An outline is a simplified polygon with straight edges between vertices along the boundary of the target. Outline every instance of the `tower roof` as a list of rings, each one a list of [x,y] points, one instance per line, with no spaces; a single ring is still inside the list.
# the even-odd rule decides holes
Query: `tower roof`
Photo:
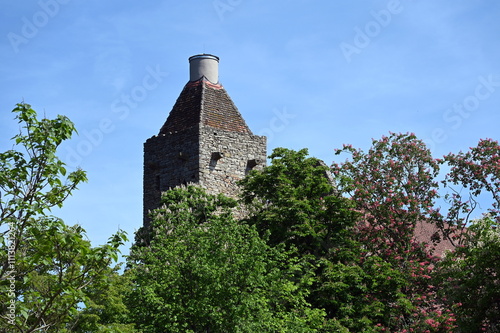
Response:
[[[218,64],[219,58],[212,55],[203,54],[194,56],[189,58],[190,64],[190,80],[184,87],[172,109],[165,123],[160,130],[160,134],[167,134],[170,132],[180,131],[200,125],[228,131],[250,134],[252,133],[235,105],[223,87],[218,81]]]
[[[160,134],[167,134],[170,132],[180,131],[200,125],[223,130],[251,134],[252,133],[238,110],[224,88],[219,84],[213,84],[204,78],[197,81],[187,83],[179,96],[170,113],[165,123],[160,130]]]

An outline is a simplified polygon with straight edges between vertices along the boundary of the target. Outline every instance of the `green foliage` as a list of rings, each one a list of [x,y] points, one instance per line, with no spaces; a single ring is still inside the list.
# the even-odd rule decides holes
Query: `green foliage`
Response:
[[[446,299],[449,306],[454,308],[457,315],[458,326],[461,332],[469,332],[485,330],[489,332],[500,332],[500,283],[499,279],[500,273],[500,232],[498,220],[492,219],[490,215],[486,215],[482,218],[473,221],[469,227],[463,245],[458,247],[454,252],[450,252],[440,264],[441,269],[436,282],[443,286],[439,293]]]
[[[305,148],[297,152],[283,148],[276,148],[270,156],[272,164],[261,171],[254,171],[247,177],[241,181],[243,202],[247,205],[251,213],[248,222],[255,225],[261,234],[270,233],[270,245],[284,244],[290,248],[297,248],[301,254],[310,254],[316,257],[327,255],[332,248],[337,247],[348,239],[348,235],[354,224],[354,215],[350,202],[336,194],[332,177],[329,168],[316,158],[307,157],[308,152]]]
[[[19,314],[16,318],[16,325],[19,332],[28,332],[35,328],[53,328],[60,327],[72,317],[77,314],[78,303],[88,303],[90,299],[86,289],[95,284],[100,284],[107,279],[108,267],[112,260],[117,260],[116,255],[119,246],[123,244],[122,240],[117,242],[112,240],[106,245],[93,248],[89,241],[85,239],[85,230],[79,226],[68,227],[61,220],[51,217],[42,217],[35,221],[32,221],[23,236],[26,243],[17,250],[15,264],[17,304],[16,310]]]
[[[106,279],[101,280],[99,284],[94,284],[85,289],[88,295],[88,301],[85,306],[67,325],[68,331],[73,332],[79,332],[83,333],[88,332],[110,333],[115,332],[125,333],[132,332],[137,332],[134,327],[135,325],[130,322],[129,312],[124,302],[125,295],[130,292],[132,286],[129,278],[127,274],[120,275],[118,272],[120,264],[113,269],[109,268],[106,274]]]
[[[402,272],[375,255],[367,258],[364,262],[350,263],[326,262],[324,270],[319,278],[321,282],[318,294],[322,296],[318,305],[330,310],[329,314],[332,318],[343,326],[354,332],[369,331],[382,324],[386,327],[392,327],[398,320],[398,315],[408,313],[414,308],[403,291],[409,283]]]
[[[361,294],[355,291],[366,283],[363,268],[353,264],[359,257],[359,244],[352,238],[357,215],[353,210],[352,202],[337,194],[329,168],[316,158],[307,156],[307,150],[294,151],[278,147],[271,155],[271,165],[260,171],[254,171],[241,182],[244,202],[251,212],[246,221],[255,226],[261,235],[271,234],[267,244],[274,247],[284,247],[289,249],[289,260],[297,260],[309,263],[314,276],[311,285],[307,287],[309,291],[308,299],[313,307],[325,310],[326,316],[321,331],[345,331],[367,327],[368,319],[363,325],[356,323],[356,319],[350,320],[358,309],[353,305]]]
[[[81,170],[73,171],[67,175],[65,165],[56,155],[56,150],[63,141],[69,139],[75,131],[74,125],[67,117],[59,116],[54,120],[46,119],[38,120],[36,113],[29,104],[21,103],[13,110],[23,130],[13,138],[17,149],[12,149],[0,154],[0,182],[1,198],[0,220],[4,223],[11,221],[19,223],[17,232],[22,232],[25,223],[32,215],[43,214],[55,206],[61,207],[64,201],[80,183],[87,180],[85,172]]]
[[[253,228],[232,218],[231,208],[235,206],[236,202],[221,195],[215,196],[207,194],[199,187],[189,186],[170,190],[164,194],[162,208],[154,212],[149,244],[136,244],[132,249],[128,262],[133,284],[133,290],[128,297],[128,303],[134,322],[145,332],[229,332],[313,332],[321,323],[323,311],[311,308],[305,299],[312,276],[307,272],[308,264],[295,260],[289,260],[286,251],[280,248],[270,248]]]
[[[61,207],[64,201],[82,181],[86,181],[85,171],[78,170],[68,174],[64,164],[56,155],[57,148],[75,132],[74,124],[67,118],[59,115],[55,120],[45,119],[39,120],[35,111],[27,103],[20,103],[13,111],[22,127],[20,133],[13,138],[14,144],[13,149],[0,154],[0,229],[2,233],[0,240],[0,277],[2,277],[0,299],[0,332],[11,332],[58,331],[77,314],[80,305],[91,302],[87,290],[106,281],[110,263],[118,258],[118,248],[127,239],[122,231],[111,237],[107,244],[93,248],[85,235],[85,230],[79,226],[68,227],[59,219],[46,214],[55,206]]]

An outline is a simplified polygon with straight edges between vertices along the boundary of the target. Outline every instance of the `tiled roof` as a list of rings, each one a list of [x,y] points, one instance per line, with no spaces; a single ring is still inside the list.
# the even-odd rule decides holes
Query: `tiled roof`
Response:
[[[161,129],[159,134],[165,134],[190,128],[200,124],[217,129],[250,134],[252,133],[238,110],[221,84],[213,84],[204,78],[197,81],[192,81],[187,83],[179,96],[170,113],[165,123]]]
[[[433,223],[425,221],[421,221],[416,224],[415,229],[415,237],[418,242],[424,242],[428,244],[432,244],[432,240],[436,233],[441,234],[440,229]],[[450,240],[447,239],[440,236],[441,240],[433,246],[434,251],[434,255],[438,257],[443,257],[446,251],[454,251],[455,247]]]

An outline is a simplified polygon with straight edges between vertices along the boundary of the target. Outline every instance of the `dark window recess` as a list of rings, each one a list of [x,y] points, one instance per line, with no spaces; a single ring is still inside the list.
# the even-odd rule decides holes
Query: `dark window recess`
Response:
[[[218,161],[224,157],[224,153],[222,152],[212,152],[211,157],[209,164],[209,170],[212,171],[216,168]]]
[[[252,169],[256,166],[262,162],[258,159],[252,159],[247,161],[247,168]]]
[[[211,157],[212,160],[216,160],[216,161],[224,157],[224,153],[222,152],[212,152]]]
[[[150,170],[155,170],[159,169],[159,163],[155,161],[149,161],[151,162],[147,162],[146,165]]]
[[[245,175],[246,174],[250,171],[256,166],[261,163],[261,160],[257,159],[250,159],[252,160],[248,160],[247,163],[245,171]]]
[[[160,175],[156,176],[155,181],[155,187],[157,191],[160,191],[161,189],[160,176],[158,176]]]

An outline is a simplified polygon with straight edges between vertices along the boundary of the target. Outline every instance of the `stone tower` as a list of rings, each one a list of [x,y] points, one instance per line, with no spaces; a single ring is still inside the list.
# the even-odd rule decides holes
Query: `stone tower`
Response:
[[[190,80],[184,87],[159,133],[146,141],[144,145],[144,171],[143,190],[144,224],[148,225],[148,213],[159,206],[162,192],[180,185],[195,184],[202,185],[210,194],[222,193],[234,198],[238,191],[236,182],[244,177],[249,170],[263,167],[266,160],[266,137],[253,135],[240,113],[219,81],[218,76],[219,57],[208,54],[202,54],[189,57],[190,69]]]

